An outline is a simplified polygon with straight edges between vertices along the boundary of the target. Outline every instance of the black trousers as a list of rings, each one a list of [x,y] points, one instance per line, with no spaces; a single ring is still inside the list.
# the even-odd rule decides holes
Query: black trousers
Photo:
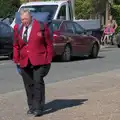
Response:
[[[27,96],[27,100],[29,108],[30,109],[40,110],[43,109],[45,102],[45,84],[43,79],[48,73],[51,65],[49,64],[47,65],[33,66],[30,64],[26,67],[21,69],[22,75],[23,80]]]
[[[111,44],[114,45],[114,40],[113,42],[114,38],[113,40],[114,36],[114,32],[111,37]]]

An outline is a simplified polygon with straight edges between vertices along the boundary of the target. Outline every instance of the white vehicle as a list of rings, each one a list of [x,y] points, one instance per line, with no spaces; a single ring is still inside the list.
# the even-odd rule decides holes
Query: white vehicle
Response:
[[[43,1],[39,2],[30,2],[22,4],[19,9],[18,12],[22,9],[27,9],[31,11],[32,12],[49,12],[51,16],[52,19],[59,19],[70,20],[74,20],[74,9],[73,5],[74,7],[73,2],[75,0],[66,0],[68,1],[64,0],[66,1],[49,1],[41,2]],[[13,27],[15,24],[15,18],[13,22],[11,25]]]
[[[100,29],[100,21],[99,19],[93,20],[75,20],[75,8],[74,10],[75,4],[74,5],[75,1],[76,0],[60,0],[58,1],[46,1],[42,2],[44,1],[34,2],[29,2],[22,4],[18,10],[18,12],[22,9],[27,9],[34,13],[35,12],[39,12],[43,13],[45,12],[49,12],[51,19],[55,20],[58,19],[69,20],[73,20],[81,25],[84,29],[89,30],[90,34],[92,34],[92,31],[97,31],[95,30]],[[15,23],[15,19],[14,19],[11,25],[11,27],[14,27]]]

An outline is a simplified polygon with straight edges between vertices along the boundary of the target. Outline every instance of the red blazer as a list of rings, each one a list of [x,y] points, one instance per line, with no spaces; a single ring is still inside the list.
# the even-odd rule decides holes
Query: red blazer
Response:
[[[23,26],[21,29],[19,35],[18,32],[18,27],[17,23],[14,27],[14,36],[13,53],[13,59],[16,64],[19,63],[20,65],[20,67],[26,67],[28,63],[28,59],[29,59],[32,65],[35,66],[39,65],[43,65],[51,63],[53,55],[53,47],[52,40],[50,40],[50,33],[49,29],[45,24],[45,41],[41,35],[40,27],[40,23],[38,21],[34,20],[33,22],[31,31],[28,42],[26,43],[23,41],[21,35],[22,37]],[[46,42],[46,46],[45,44]]]

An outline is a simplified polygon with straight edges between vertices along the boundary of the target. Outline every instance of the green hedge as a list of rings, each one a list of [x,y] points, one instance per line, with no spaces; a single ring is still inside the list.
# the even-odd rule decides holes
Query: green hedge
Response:
[[[115,19],[118,25],[118,27],[116,31],[116,33],[120,32],[120,5],[113,5],[111,8],[111,14],[112,14],[114,19]]]
[[[20,4],[20,0],[0,0],[0,16],[1,18],[6,17],[9,15],[11,15],[11,16],[15,14],[16,10],[19,8]]]

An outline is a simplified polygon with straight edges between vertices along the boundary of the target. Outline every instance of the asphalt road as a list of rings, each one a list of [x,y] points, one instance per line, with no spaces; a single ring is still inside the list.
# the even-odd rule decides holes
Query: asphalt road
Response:
[[[45,81],[47,84],[50,83],[65,80],[73,78],[80,77],[96,73],[109,71],[112,70],[119,68],[120,68],[120,49],[118,48],[103,48],[99,54],[99,56],[97,59],[79,58],[75,58],[73,61],[65,63],[57,61],[53,61],[51,69],[48,75],[45,79],[46,79]],[[23,83],[21,77],[16,71],[15,65],[10,60],[0,59],[0,94],[2,94],[14,91],[19,90],[24,88]]]

